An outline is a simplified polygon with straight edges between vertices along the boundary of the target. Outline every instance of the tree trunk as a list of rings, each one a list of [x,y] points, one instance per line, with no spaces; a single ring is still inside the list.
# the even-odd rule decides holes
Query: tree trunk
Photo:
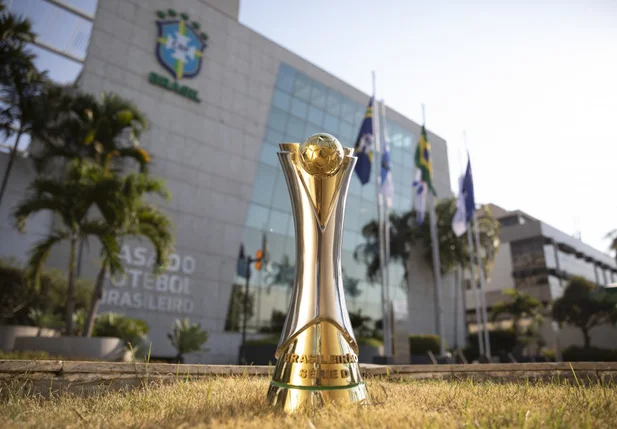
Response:
[[[176,357],[176,362],[180,364],[183,364],[183,360],[184,361],[182,353],[178,353]]]
[[[6,188],[8,184],[8,181],[16,156],[18,144],[20,140],[23,133],[23,130],[20,128],[16,138],[15,143],[11,151],[10,151],[8,164],[3,178],[2,183],[0,186],[0,205]]]
[[[70,336],[73,335],[74,330],[73,321],[73,314],[75,310],[74,294],[75,286],[76,255],[77,241],[77,233],[72,232],[70,242],[70,250],[68,276],[68,285],[66,305],[66,335]]]
[[[590,348],[591,346],[590,341],[591,343],[591,339],[589,333],[589,329],[585,327],[581,327],[584,339],[584,348]]]
[[[98,274],[95,286],[91,298],[90,306],[83,334],[84,337],[88,337],[92,336],[94,325],[95,320],[102,295],[104,283],[105,275],[107,271],[107,261],[108,260],[104,259]]]

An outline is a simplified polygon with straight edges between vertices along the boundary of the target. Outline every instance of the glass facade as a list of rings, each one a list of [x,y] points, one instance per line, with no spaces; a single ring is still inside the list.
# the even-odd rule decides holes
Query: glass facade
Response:
[[[82,63],[85,57],[92,29],[92,22],[77,15],[65,9],[43,0],[8,0],[7,5],[10,12],[29,18],[32,23],[32,28],[41,44],[68,55],[64,56],[50,50],[36,45],[28,46],[36,56],[36,65],[41,70],[47,70],[50,78],[60,83],[70,83],[74,82],[82,68]],[[76,9],[88,16],[94,16],[98,0],[62,0],[68,7]],[[75,58],[70,60],[67,56]]]
[[[275,325],[275,319],[287,311],[294,274],[295,249],[294,226],[287,186],[276,154],[280,142],[302,142],[309,136],[318,132],[327,132],[337,137],[344,146],[353,148],[367,104],[357,103],[339,92],[285,64],[280,64],[252,194],[252,200],[243,234],[243,242],[246,253],[253,254],[261,247],[264,235],[267,239],[270,264],[265,269],[251,276],[250,285],[254,303],[253,315],[248,323],[250,330],[264,330]],[[366,280],[366,266],[354,260],[353,254],[356,247],[364,242],[361,232],[363,226],[377,217],[375,174],[379,169],[373,164],[371,181],[363,187],[354,174],[347,201],[342,257],[347,304],[350,312],[358,312],[371,318],[371,324],[382,318],[379,286]],[[413,168],[413,153],[416,136],[397,122],[388,120],[387,128],[392,154],[392,169],[395,192],[394,211],[410,210]],[[406,302],[405,288],[401,287],[403,280],[403,266],[393,265],[390,269],[393,300]],[[245,278],[237,277],[234,282],[239,287],[244,284]]]
[[[551,299],[556,299],[562,296],[564,288],[568,279],[573,276],[581,276],[595,283],[597,280],[600,285],[606,285],[602,269],[584,258],[557,248],[557,254],[553,244],[543,237],[535,237],[528,239],[515,241],[511,244],[513,274],[516,288],[526,288],[536,286],[549,286]],[[610,273],[607,271],[607,279],[610,283]],[[557,264],[556,255],[559,259],[559,267]]]
[[[32,30],[37,36],[38,44],[28,44],[28,49],[36,56],[35,63],[39,70],[47,71],[49,79],[62,84],[71,84],[76,80],[82,70],[92,30],[92,21],[79,16],[65,9],[44,0],[7,0],[5,3],[9,12],[29,19],[32,25]],[[94,16],[97,5],[97,0],[62,0],[67,7],[77,9],[85,15]],[[15,135],[5,141],[0,142],[0,152],[7,152],[14,144]],[[18,146],[19,151],[26,151],[30,144],[30,136],[22,136]],[[65,54],[61,56],[58,52]],[[41,47],[45,46],[51,49]]]

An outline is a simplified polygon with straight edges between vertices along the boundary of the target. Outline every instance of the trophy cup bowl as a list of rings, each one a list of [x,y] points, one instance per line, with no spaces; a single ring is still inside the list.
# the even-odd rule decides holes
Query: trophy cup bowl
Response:
[[[267,396],[270,404],[289,412],[301,409],[320,407],[328,403],[343,405],[353,403],[367,404],[369,399],[358,365],[358,345],[354,336],[344,297],[341,266],[341,253],[345,202],[356,159],[351,148],[343,148],[339,141],[329,134],[322,133],[311,136],[305,143],[281,143],[278,155],[288,186],[294,217],[296,241],[296,273],[293,292],[281,337],[275,355],[277,362]]]

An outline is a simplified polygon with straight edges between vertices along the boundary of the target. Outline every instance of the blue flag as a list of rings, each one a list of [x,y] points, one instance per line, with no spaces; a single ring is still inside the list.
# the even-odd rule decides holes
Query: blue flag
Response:
[[[461,189],[465,197],[465,202],[466,220],[468,224],[471,220],[475,211],[475,201],[473,180],[472,176],[472,172],[469,155],[468,156],[468,161],[465,174],[463,180]]]
[[[369,182],[373,155],[374,130],[373,129],[373,97],[371,97],[369,101],[361,127],[355,145],[355,149],[354,153],[357,158],[357,162],[355,167],[355,171],[363,185]]]
[[[452,226],[453,230],[457,236],[460,236],[467,231],[468,226],[471,222],[475,208],[474,188],[470,162],[469,156],[465,174],[459,179],[459,195],[457,199],[457,210],[452,220]]]

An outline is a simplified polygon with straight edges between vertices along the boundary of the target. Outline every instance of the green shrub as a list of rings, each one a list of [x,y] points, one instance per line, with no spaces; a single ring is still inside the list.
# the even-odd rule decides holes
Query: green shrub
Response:
[[[555,362],[556,360],[556,351],[553,349],[543,349],[541,353],[542,355],[547,361],[551,362]]]
[[[103,313],[98,316],[95,321],[93,332],[93,337],[115,337],[120,338],[135,348],[139,346],[149,331],[149,327],[147,323],[141,319],[137,319],[114,313]]]
[[[247,346],[248,345],[277,345],[279,341],[280,337],[280,335],[272,335],[263,338],[255,339],[251,339],[246,341]]]
[[[34,314],[33,311],[53,317],[54,315],[64,320],[66,300],[66,292],[68,288],[67,278],[61,271],[56,269],[46,270],[42,273],[40,286],[37,290],[31,285],[25,269],[12,261],[0,260],[0,322],[10,324],[36,325],[30,316]],[[77,279],[75,287],[75,311],[88,308],[92,286],[91,282],[81,279]]]
[[[357,342],[358,342],[359,345],[363,345],[378,348],[382,346],[384,341],[378,338],[364,337],[362,338],[358,338]]]
[[[177,319],[172,327],[172,331],[167,334],[171,344],[176,350],[177,354],[176,358],[179,363],[183,363],[184,354],[194,352],[203,351],[202,347],[206,342],[208,338],[208,334],[206,331],[202,330],[200,324],[191,324],[189,320],[186,318],[182,321]]]
[[[44,360],[57,359],[54,357],[50,357],[48,353],[44,351],[22,351],[4,352],[0,351],[0,360]]]
[[[440,337],[436,335],[409,335],[409,339],[410,355],[423,355],[430,351],[433,353],[438,354],[440,351]]]
[[[36,351],[27,350],[23,351],[4,352],[0,351],[0,360],[51,360],[74,361],[82,361],[85,359],[82,357],[68,357],[64,356],[50,355],[44,351]],[[97,359],[88,358],[88,360],[93,361],[101,361]]]
[[[567,362],[617,362],[617,350],[592,347],[587,348],[576,346],[571,346],[562,351],[563,360]]]
[[[517,344],[515,331],[511,329],[506,329],[502,330],[489,330],[489,338],[491,349],[491,354],[494,356],[501,356],[505,358],[508,353],[512,353]],[[465,357],[469,360],[474,360],[479,357],[478,338],[477,333],[470,333],[468,336],[468,345],[464,350]]]

